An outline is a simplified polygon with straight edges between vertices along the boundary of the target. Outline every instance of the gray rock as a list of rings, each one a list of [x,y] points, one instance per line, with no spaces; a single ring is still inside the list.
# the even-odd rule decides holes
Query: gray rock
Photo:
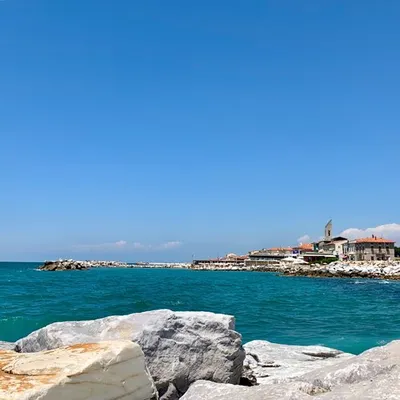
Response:
[[[362,392],[364,389],[367,393],[369,388],[378,387],[390,394],[395,388],[398,392],[400,388],[400,380],[394,385],[385,386],[385,381],[395,382],[397,377],[399,377],[400,355],[400,341],[394,341],[385,346],[371,349],[359,355],[334,365],[306,374],[298,379],[304,381],[328,391],[333,391],[327,398],[335,399],[335,393],[342,393]],[[382,386],[378,386],[379,381]],[[385,397],[376,397],[380,399]],[[341,388],[340,390],[335,388]]]
[[[0,341],[0,350],[14,350],[15,346],[15,344],[10,342]]]
[[[280,385],[276,384],[247,387],[203,381],[198,381],[191,386],[181,400],[311,400],[314,398],[306,392],[312,392],[312,386],[296,383],[288,383]]]
[[[179,396],[186,392],[190,384],[198,380],[208,380],[216,382],[236,384],[240,381],[245,353],[241,345],[241,337],[234,329],[234,317],[225,315],[202,312],[173,312],[169,310],[160,310],[122,316],[116,316],[90,321],[65,322],[55,323],[34,332],[16,343],[16,350],[22,352],[33,352],[52,349],[72,344],[94,342],[108,340],[129,339],[139,344],[144,352],[148,367],[159,391],[161,397],[167,393],[171,397],[175,388]]]
[[[276,344],[266,341],[253,341],[243,345],[246,352],[246,358],[244,362],[244,377],[255,377],[258,384],[274,383],[286,381],[305,374],[305,373],[325,367],[337,364],[345,360],[350,359],[356,356],[333,349],[321,346],[296,346]]]
[[[396,400],[400,399],[400,368],[397,366],[389,372],[381,375],[371,381],[367,380],[354,384],[336,387],[333,391],[323,396],[319,397],[322,400],[341,400],[345,399],[358,400]]]

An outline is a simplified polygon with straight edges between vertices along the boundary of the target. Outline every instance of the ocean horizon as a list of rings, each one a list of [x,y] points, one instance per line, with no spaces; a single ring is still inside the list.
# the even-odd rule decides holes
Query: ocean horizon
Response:
[[[130,269],[118,268],[81,271],[47,272],[36,270],[41,262],[0,262],[0,298],[2,306],[0,318],[0,341],[15,341],[44,326],[57,321],[94,319],[112,315],[121,315],[158,309],[170,309],[176,311],[206,311],[234,315],[236,319],[236,330],[242,334],[244,343],[253,340],[266,340],[277,343],[297,345],[323,345],[355,354],[398,338],[400,282],[383,280],[361,279],[286,277],[264,272],[238,272],[198,271],[174,269]]]

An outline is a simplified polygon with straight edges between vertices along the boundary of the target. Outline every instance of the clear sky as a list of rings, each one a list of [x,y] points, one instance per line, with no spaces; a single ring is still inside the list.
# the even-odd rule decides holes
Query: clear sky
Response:
[[[142,1],[120,0],[2,0],[0,6],[0,260],[37,260],[59,257],[141,260],[189,260],[193,257],[220,256],[229,251],[240,253],[262,247],[293,244],[303,235],[318,239],[328,218],[333,218],[337,234],[348,228],[364,229],[391,223],[382,232],[400,236],[399,182],[400,128],[400,2],[396,0],[260,0]]]

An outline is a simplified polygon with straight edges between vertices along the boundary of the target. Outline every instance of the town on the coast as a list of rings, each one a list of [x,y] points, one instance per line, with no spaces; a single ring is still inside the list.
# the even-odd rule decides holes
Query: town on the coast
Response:
[[[321,240],[310,243],[301,243],[292,247],[275,247],[251,251],[245,255],[228,254],[224,257],[212,259],[194,259],[190,268],[202,270],[228,270],[278,272],[284,275],[292,275],[318,277],[361,277],[385,279],[400,279],[400,259],[396,258],[396,252],[395,241],[375,235],[368,237],[353,239],[333,235],[333,223],[331,219],[325,226],[324,235]]]
[[[363,261],[367,262],[382,261],[390,261],[395,259],[395,241],[372,235],[368,237],[350,240],[341,236],[333,236],[333,223],[331,219],[325,226],[324,235],[322,239],[318,241],[310,243],[304,243],[291,247],[275,247],[252,251],[245,255],[241,256],[231,253],[222,258],[199,260],[193,260],[193,265],[205,265],[209,264],[216,265],[230,264],[243,265],[261,265],[265,263],[281,261],[299,263],[303,264],[308,263],[313,263],[338,261]]]

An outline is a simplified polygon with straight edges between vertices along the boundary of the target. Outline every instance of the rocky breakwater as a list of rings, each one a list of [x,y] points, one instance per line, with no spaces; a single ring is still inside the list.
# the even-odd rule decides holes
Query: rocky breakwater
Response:
[[[241,335],[234,330],[235,322],[232,316],[202,312],[173,312],[169,310],[159,310],[122,316],[115,316],[89,321],[67,322],[54,323],[31,334],[16,343],[16,350],[20,352],[34,352],[55,349],[59,347],[79,343],[87,343],[108,340],[128,339],[140,345],[144,353],[147,365],[162,400],[174,400],[180,398],[187,390],[191,384],[199,380],[205,380],[229,384],[238,384],[241,378],[245,353],[241,343]]]
[[[143,354],[139,346],[129,341],[106,342],[75,345],[54,350],[35,353],[21,354],[11,351],[0,351],[0,399],[7,400],[58,400],[62,399],[77,400],[155,400],[159,397],[152,379],[147,372]]]
[[[105,267],[109,268],[113,267],[118,268],[128,268],[133,266],[126,263],[115,261],[78,261],[69,259],[67,260],[46,261],[39,269],[45,271],[55,271],[78,270],[86,270],[92,268],[100,267]]]
[[[339,261],[324,265],[315,264],[311,265],[304,265],[282,264],[279,271],[286,275],[318,277],[362,278],[385,279],[400,280],[400,262],[392,261],[359,262],[344,262]]]

